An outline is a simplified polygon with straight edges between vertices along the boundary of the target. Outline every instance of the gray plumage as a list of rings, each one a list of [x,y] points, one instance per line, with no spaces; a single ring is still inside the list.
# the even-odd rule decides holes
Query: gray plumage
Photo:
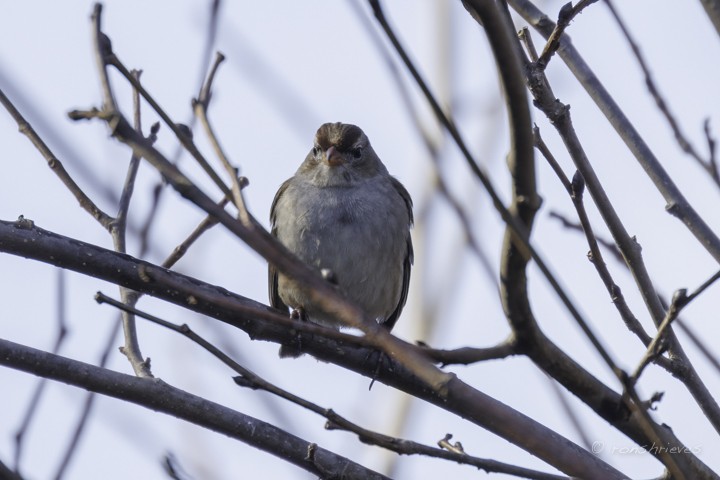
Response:
[[[318,128],[312,149],[293,177],[283,183],[275,196],[271,209],[272,234],[307,264],[320,270],[327,269],[331,271],[340,288],[372,317],[387,328],[392,329],[406,303],[413,255],[410,231],[413,221],[411,197],[401,183],[391,176],[372,148],[365,134],[357,126],[339,123],[327,123]],[[317,308],[295,283],[269,266],[269,295],[272,306],[285,310],[289,307],[303,310],[310,321],[336,327],[338,321]],[[285,355],[297,355],[287,349]]]

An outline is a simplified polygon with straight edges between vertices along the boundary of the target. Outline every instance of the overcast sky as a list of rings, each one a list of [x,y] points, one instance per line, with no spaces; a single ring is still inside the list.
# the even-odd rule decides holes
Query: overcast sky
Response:
[[[246,192],[250,209],[265,223],[277,187],[294,172],[311,147],[312,136],[321,122],[340,121],[361,125],[391,173],[402,181],[415,200],[417,256],[409,303],[394,333],[409,341],[421,339],[436,347],[491,346],[509,334],[494,285],[463,243],[464,234],[450,207],[430,198],[432,165],[399,97],[397,86],[352,1],[329,0],[224,2],[214,48],[228,57],[217,75],[210,117],[226,152],[251,183]],[[130,153],[98,122],[71,122],[66,112],[100,105],[99,83],[92,53],[89,2],[4,2],[0,23],[0,87],[26,116],[81,186],[107,212],[113,214]],[[276,345],[251,341],[242,333],[149,298],[139,306],[176,322],[188,322],[210,338],[232,344],[250,368],[283,387],[333,409],[368,428],[433,444],[450,432],[471,454],[549,471],[553,469],[509,443],[436,408],[418,403],[403,403],[403,396],[379,383],[368,392],[368,380],[311,359],[279,360]],[[506,169],[507,129],[493,61],[482,31],[457,1],[384,1],[390,20],[444,104],[451,106],[464,135],[506,201],[511,197]],[[160,456],[172,451],[193,478],[303,478],[300,470],[250,447],[167,416],[101,397],[66,478],[162,478]],[[547,69],[556,94],[571,107],[574,124],[590,159],[629,232],[636,235],[658,290],[669,297],[676,288],[696,288],[719,268],[682,225],[665,212],[662,197],[563,64],[556,57]],[[636,0],[616,4],[637,39],[661,89],[689,138],[705,153],[702,123],[709,116],[715,137],[720,123],[720,42],[698,1]],[[175,121],[188,124],[206,61],[208,1],[106,2],[102,25],[124,65],[143,70],[142,82]],[[576,46],[692,203],[715,231],[720,232],[719,191],[679,148],[645,88],[639,68],[604,5],[600,1],[578,17],[568,30]],[[380,471],[392,457],[341,432],[324,432],[323,420],[259,393],[238,390],[224,367],[185,339],[152,325],[138,324],[143,353],[152,358],[153,373],[173,385],[282,426],[297,435]],[[548,213],[556,210],[573,218],[571,203],[551,170],[537,157],[538,185],[544,200],[532,238],[618,363],[631,370],[643,354],[640,343],[628,333],[585,255],[587,246],[581,236],[563,229]],[[111,249],[110,237],[76,202],[8,116],[0,111],[0,220],[28,217],[42,228]],[[48,351],[55,340],[59,273],[54,267],[0,254],[0,337]],[[544,375],[523,357],[451,369],[472,385],[578,442]],[[236,239],[218,228],[205,235],[177,267],[179,271],[266,303],[266,263]],[[82,390],[51,383],[27,437],[21,467],[29,479],[53,476],[86,395]],[[110,307],[96,305],[91,296],[98,290],[117,297],[117,287],[72,273],[65,274],[69,334],[60,354],[96,364],[117,315]],[[709,465],[720,470],[719,439],[685,391],[659,369],[650,368],[641,382],[642,393],[667,392],[656,414]],[[620,388],[533,267],[529,283],[536,316],[549,337],[615,390]],[[472,216],[473,228],[497,272],[503,225],[451,143],[442,143],[443,173]],[[37,380],[27,374],[0,368],[0,459],[12,466],[15,433]],[[158,263],[204,218],[200,211],[169,190],[164,192],[148,259]],[[590,439],[603,444],[602,458],[632,477],[659,475],[661,466],[646,454],[626,453],[634,445],[578,404]],[[717,287],[698,299],[684,314],[689,324],[714,348],[720,335]],[[471,467],[403,456],[391,475],[408,479],[444,474],[460,479],[479,476]],[[130,217],[134,229],[144,220],[159,175],[145,164],[141,167]],[[607,260],[630,304],[647,329],[652,324],[631,279],[614,259]],[[575,171],[569,158],[539,111],[532,114],[568,176]],[[402,74],[424,127],[436,138],[443,138],[416,87]],[[720,377],[693,348],[687,349],[711,392],[720,392]],[[130,88],[118,75],[111,77],[123,112],[131,115]],[[157,146],[171,158],[177,150],[177,143],[164,125]],[[130,374],[128,361],[113,348],[108,367]],[[179,164],[211,192],[212,187],[184,155]],[[599,235],[610,238],[593,206],[588,207]],[[553,18],[564,2],[546,0],[541,7]],[[409,424],[399,433],[393,423],[409,408]],[[144,104],[142,121],[147,128],[158,117]],[[365,2],[356,2],[366,19],[375,27]],[[209,154],[208,143],[197,129],[197,144]],[[129,254],[138,252],[137,237],[130,235]],[[435,328],[422,326],[428,315],[439,322]]]

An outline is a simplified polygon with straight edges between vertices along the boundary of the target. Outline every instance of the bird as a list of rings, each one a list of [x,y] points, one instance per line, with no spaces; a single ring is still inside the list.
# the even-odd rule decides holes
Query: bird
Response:
[[[413,224],[412,199],[404,186],[390,174],[374,150],[362,129],[355,125],[336,122],[323,124],[317,130],[311,150],[293,176],[280,185],[272,203],[270,214],[271,234],[305,263],[321,272],[325,278],[337,285],[347,297],[389,331],[394,327],[407,301],[413,255],[411,232]],[[268,292],[271,305],[286,312],[291,308],[295,316],[317,324],[340,329],[338,320],[313,303],[297,282],[279,272],[271,263],[268,270]],[[296,357],[302,355],[297,345],[282,345],[280,351],[280,357]]]

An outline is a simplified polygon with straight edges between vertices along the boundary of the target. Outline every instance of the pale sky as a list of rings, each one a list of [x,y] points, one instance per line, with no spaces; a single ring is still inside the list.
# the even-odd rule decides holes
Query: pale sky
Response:
[[[407,341],[422,340],[438,348],[494,345],[509,333],[496,292],[473,255],[460,248],[464,238],[456,217],[444,202],[427,203],[432,165],[398,97],[396,85],[349,0],[277,0],[269,2],[224,2],[215,47],[228,57],[217,76],[210,116],[224,149],[251,183],[245,192],[253,214],[265,223],[274,193],[305,157],[317,126],[331,120],[361,125],[391,173],[402,181],[415,200],[415,215],[433,226],[415,230],[416,262],[408,305],[394,333]],[[0,87],[30,121],[85,191],[111,215],[116,208],[110,194],[118,196],[130,154],[99,122],[71,122],[66,112],[100,105],[99,83],[92,53],[90,21],[92,2],[4,2],[0,23]],[[433,445],[448,432],[471,454],[546,471],[553,469],[502,439],[423,402],[401,403],[404,395],[378,383],[368,392],[368,380],[306,356],[296,360],[278,360],[276,344],[250,341],[244,333],[152,299],[143,299],[138,307],[179,323],[186,322],[211,339],[232,343],[248,367],[282,387],[338,412],[366,427]],[[511,197],[506,169],[507,131],[493,61],[483,33],[458,2],[385,0],[386,13],[432,87],[455,111],[459,126],[506,201]],[[254,448],[173,418],[109,398],[99,398],[88,428],[65,478],[163,478],[160,456],[171,451],[193,478],[310,478],[301,470]],[[555,57],[547,70],[555,92],[571,109],[574,125],[591,161],[630,234],[636,235],[658,290],[669,297],[677,288],[695,289],[719,268],[679,222],[665,212],[663,199],[566,67]],[[720,137],[719,40],[698,1],[638,0],[616,4],[640,44],[659,86],[688,137],[705,153],[702,121],[709,116],[714,137]],[[106,2],[102,25],[124,65],[143,70],[142,82],[175,121],[188,124],[200,80],[210,2]],[[716,233],[720,233],[719,190],[679,147],[647,92],[640,70],[602,1],[579,16],[568,29],[574,43],[691,202]],[[151,357],[154,374],[171,384],[274,424],[380,472],[394,455],[362,444],[345,432],[325,432],[323,419],[261,393],[241,390],[232,383],[231,372],[187,340],[160,327],[138,323],[143,354]],[[640,343],[626,330],[586,256],[587,246],[580,235],[563,229],[548,213],[556,210],[574,219],[572,206],[556,177],[538,154],[536,175],[543,200],[532,239],[617,362],[631,371],[644,353]],[[0,220],[15,220],[21,213],[42,228],[112,249],[109,235],[81,209],[5,112],[0,114],[0,141],[4,151],[0,181]],[[1,338],[48,351],[56,333],[57,270],[53,267],[4,254],[0,256]],[[463,367],[448,367],[465,381],[575,441],[579,441],[541,371],[522,357]],[[266,262],[218,227],[204,236],[179,264],[176,270],[266,303]],[[20,468],[29,479],[51,477],[79,415],[85,391],[52,382],[27,435]],[[92,298],[97,289],[117,298],[117,287],[67,272],[67,316],[70,332],[60,354],[96,364],[117,312],[96,304]],[[720,470],[718,438],[684,388],[658,368],[649,368],[639,386],[645,397],[660,389],[666,394],[655,415],[715,470]],[[613,389],[620,388],[533,266],[528,284],[536,317],[549,337]],[[503,231],[499,218],[451,143],[444,144],[443,172],[471,215],[474,228],[497,271]],[[662,466],[647,454],[629,452],[633,444],[571,398],[585,422],[587,437],[604,445],[601,458],[633,478],[659,475]],[[29,375],[0,367],[0,460],[13,466],[14,435],[38,379]],[[159,263],[204,216],[170,189],[164,195],[148,260]],[[685,320],[713,349],[720,334],[717,285],[684,311]],[[459,479],[479,477],[472,467],[416,457],[400,457],[393,477],[411,479],[441,475]],[[137,227],[145,216],[158,175],[147,165],[141,167],[131,210],[131,224]],[[606,260],[634,312],[649,330],[651,322],[629,274],[609,255]],[[568,175],[574,172],[571,161],[540,111],[531,114]],[[720,375],[680,336],[710,392],[720,392]],[[439,136],[437,125],[415,87],[402,72],[426,128]],[[130,88],[117,74],[111,78],[124,114],[131,115]],[[162,126],[157,146],[171,157],[178,147],[168,128]],[[186,154],[179,165],[219,198]],[[113,348],[109,368],[130,374],[129,362]],[[598,235],[610,238],[591,202],[588,207]],[[394,423],[405,408],[410,408],[407,428],[396,433]],[[420,326],[424,315],[432,315],[439,324],[430,335]],[[545,1],[542,7],[552,18],[564,2]],[[144,104],[143,121],[147,129],[158,117]],[[202,132],[194,134],[201,149],[212,156]],[[137,238],[129,236],[129,253],[137,254]]]

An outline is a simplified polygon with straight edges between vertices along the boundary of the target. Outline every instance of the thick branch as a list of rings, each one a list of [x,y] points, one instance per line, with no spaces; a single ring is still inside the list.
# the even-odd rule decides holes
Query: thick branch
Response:
[[[242,441],[250,445],[279,457],[323,478],[337,477],[358,479],[375,478],[387,478],[347,459],[267,423],[176,388],[158,379],[140,378],[112,371],[0,339],[0,364],[40,376],[52,379],[126,401],[177,417],[203,427]]]
[[[327,419],[326,430],[343,430],[356,434],[363,443],[382,447],[402,455],[422,455],[454,461],[463,464],[471,465],[489,472],[505,473],[531,479],[546,480],[557,480],[566,478],[492,460],[475,457],[462,452],[447,451],[408,440],[389,436],[363,428],[328,408],[324,408],[277,386],[241,365],[220,349],[195,332],[186,324],[178,325],[147,313],[125,305],[99,292],[95,296],[97,303],[107,303],[183,335],[204,349],[240,375],[233,379],[241,387],[263,390],[322,416]]]

